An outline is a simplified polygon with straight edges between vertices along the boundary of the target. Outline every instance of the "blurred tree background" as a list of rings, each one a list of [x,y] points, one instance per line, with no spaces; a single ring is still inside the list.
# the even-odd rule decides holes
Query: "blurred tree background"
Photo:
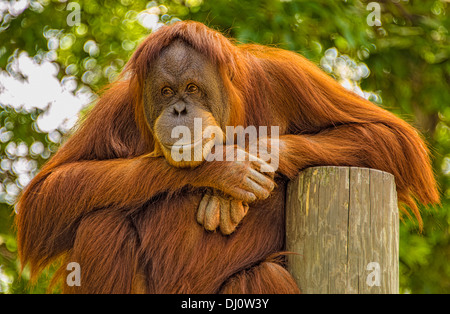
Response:
[[[15,200],[23,188],[57,149],[84,110],[95,100],[96,94],[105,84],[114,81],[140,41],[163,25],[186,19],[197,20],[242,42],[262,43],[296,51],[314,61],[346,87],[397,114],[413,124],[424,134],[434,154],[434,169],[442,191],[442,205],[435,209],[423,210],[424,230],[421,234],[415,221],[406,220],[401,225],[400,259],[401,293],[450,293],[450,287],[450,86],[449,0],[385,0],[371,1],[353,0],[163,0],[156,1],[134,0],[82,0],[78,1],[30,0],[8,1],[0,0],[0,240],[0,293],[44,293],[50,280],[44,275],[33,288],[28,285],[28,275],[26,268],[21,277],[13,224]]]

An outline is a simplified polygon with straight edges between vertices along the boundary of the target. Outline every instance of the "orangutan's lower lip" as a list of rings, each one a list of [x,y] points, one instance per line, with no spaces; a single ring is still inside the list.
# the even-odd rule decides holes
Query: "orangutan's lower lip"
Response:
[[[203,140],[203,138],[192,143],[184,144],[173,145],[167,144],[162,144],[166,149],[171,150],[173,149],[178,150],[191,150],[198,146],[199,145],[205,145],[210,142],[213,141],[214,141],[215,138],[214,133],[213,136],[212,135],[211,139],[205,140]]]
[[[196,147],[197,146],[202,144],[203,139],[201,139],[192,143],[179,145],[173,145],[163,144],[166,148],[170,150],[174,149],[179,150],[190,150]]]

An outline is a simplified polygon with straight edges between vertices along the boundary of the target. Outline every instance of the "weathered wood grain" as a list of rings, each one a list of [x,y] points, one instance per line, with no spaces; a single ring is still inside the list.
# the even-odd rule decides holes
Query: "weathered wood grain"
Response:
[[[294,277],[303,293],[346,293],[357,294],[398,293],[398,266],[399,220],[397,204],[397,197],[394,178],[391,174],[372,169],[349,167],[316,167],[307,169],[288,185],[286,209],[286,249],[297,254],[288,254],[288,269]]]

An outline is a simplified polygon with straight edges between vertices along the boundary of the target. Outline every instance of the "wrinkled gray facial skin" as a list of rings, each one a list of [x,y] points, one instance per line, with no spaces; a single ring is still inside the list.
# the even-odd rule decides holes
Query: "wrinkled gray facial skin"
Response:
[[[176,40],[163,50],[160,56],[153,64],[148,78],[145,83],[143,95],[146,119],[157,139],[165,146],[173,145],[178,139],[171,138],[172,129],[177,126],[187,126],[194,135],[194,118],[202,118],[203,129],[212,122],[224,130],[227,123],[230,111],[227,96],[217,66],[187,44],[180,40]]]

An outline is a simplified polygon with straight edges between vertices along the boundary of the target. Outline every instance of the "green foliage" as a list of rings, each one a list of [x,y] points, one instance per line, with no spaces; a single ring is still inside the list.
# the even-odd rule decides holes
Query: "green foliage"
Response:
[[[13,75],[13,60],[24,50],[39,63],[46,60],[59,64],[58,80],[75,78],[77,83],[74,93],[88,88],[96,92],[106,84],[114,80],[140,41],[159,25],[189,19],[200,21],[233,37],[239,42],[253,42],[271,45],[300,52],[308,58],[319,63],[327,50],[334,47],[341,53],[358,62],[364,62],[370,70],[370,75],[361,82],[362,89],[380,96],[377,102],[411,122],[425,135],[434,155],[434,167],[442,192],[442,205],[432,210],[423,210],[425,232],[419,233],[415,222],[407,221],[401,226],[401,291],[415,293],[450,293],[450,109],[450,83],[449,5],[447,1],[377,1],[381,6],[380,26],[369,26],[366,19],[371,12],[367,8],[368,1],[354,0],[341,1],[309,0],[178,0],[145,1],[80,0],[80,25],[68,25],[69,10],[65,1],[33,0],[23,12],[0,11],[0,68]],[[8,293],[44,293],[49,281],[44,277],[32,288],[28,287],[26,270],[19,279],[16,245],[12,228],[12,200],[5,191],[23,188],[13,167],[15,161],[30,162],[29,173],[33,175],[57,147],[59,140],[50,134],[42,133],[36,125],[36,120],[44,109],[22,110],[0,103],[1,178],[0,202],[0,282],[13,281]],[[31,149],[22,156],[17,148],[22,143]],[[34,143],[43,143],[43,149],[33,153],[31,148]],[[13,142],[16,148],[13,154],[7,148]],[[0,96],[2,91],[2,82],[0,76]],[[330,73],[339,78],[339,73]],[[61,128],[56,132],[65,133]]]

